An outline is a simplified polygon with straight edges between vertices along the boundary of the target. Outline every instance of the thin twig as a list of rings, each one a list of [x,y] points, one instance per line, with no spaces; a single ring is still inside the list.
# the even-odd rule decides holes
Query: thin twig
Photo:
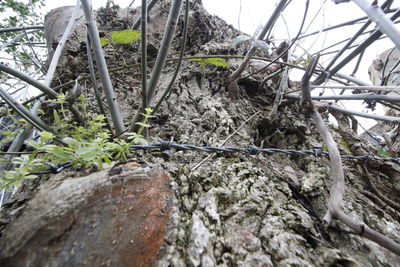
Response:
[[[16,27],[0,29],[0,33],[2,33],[18,31],[28,30],[35,29],[43,30],[44,28],[44,26],[42,25],[34,25],[30,26]]]
[[[274,63],[278,63],[277,61],[282,57],[284,57],[292,47],[298,39],[299,35],[300,36],[306,20],[309,8],[309,0],[307,0],[305,4],[305,9],[303,14],[303,18],[299,29],[298,32],[295,37],[290,43],[288,46],[286,46],[284,50],[277,56],[272,60],[271,59],[270,63],[256,71],[244,77],[244,78],[248,78],[256,74],[260,73],[265,70]]]
[[[392,200],[386,197],[377,189],[372,180],[371,174],[369,173],[367,168],[363,165],[361,165],[362,168],[367,179],[368,183],[371,188],[371,191],[378,197],[387,204],[393,208],[398,211],[400,211],[400,205]]]
[[[141,75],[142,97],[142,105],[143,109],[146,109],[148,105],[147,94],[147,86],[146,88],[147,82],[147,12],[148,12],[146,0],[142,0],[141,7]]]
[[[46,94],[51,99],[56,99],[61,95],[52,89],[47,85],[41,83],[22,72],[13,68],[10,67],[2,63],[0,63],[0,71],[2,71],[11,75],[33,86]],[[74,116],[79,122],[83,122],[83,119],[79,111],[75,106],[71,106],[70,109]],[[50,76],[51,73],[48,72]]]
[[[175,71],[171,80],[164,92],[163,94],[156,105],[153,110],[153,113],[156,113],[160,107],[163,101],[170,92],[172,89],[173,85],[180,70],[181,65],[186,47],[188,29],[189,21],[189,9],[190,5],[189,0],[185,0],[185,12],[184,23],[183,36],[182,40],[180,53],[177,65],[175,68]]]
[[[167,57],[168,52],[171,45],[177,24],[181,7],[183,0],[174,0],[172,4],[168,19],[163,38],[158,54],[156,61],[155,66],[152,72],[147,91],[147,100],[149,104],[153,97],[159,80],[161,75],[161,72],[165,64]]]
[[[12,46],[14,46],[17,40],[21,39],[23,37],[27,35],[25,34],[31,34],[39,31],[39,29],[34,29],[36,30],[31,30],[26,32],[25,30],[24,33],[17,35],[14,37],[9,41],[1,46],[0,47],[0,51],[1,51],[6,48]]]
[[[365,0],[353,0],[371,19],[371,20],[375,21],[381,32],[385,33],[392,41],[396,46],[399,50],[400,48],[400,31],[397,30],[390,19],[386,17],[385,13],[383,12],[381,8],[375,4],[371,4],[369,1]]]
[[[107,66],[104,56],[103,50],[100,42],[99,33],[95,22],[93,16],[91,8],[88,0],[81,0],[82,5],[85,17],[87,23],[88,33],[92,42],[95,60],[98,67],[105,94],[110,112],[111,117],[117,134],[123,132],[125,130],[120,109],[115,95]]]
[[[329,76],[330,75],[333,75],[341,69],[348,63],[358,55],[361,53],[369,46],[379,38],[383,34],[379,30],[375,30],[372,34],[355,49],[346,57],[333,68],[329,71]],[[326,73],[319,75],[319,76],[313,83],[313,85],[318,85],[324,83],[325,79],[326,78],[328,74]],[[399,9],[392,15],[391,19],[392,21],[399,17],[400,15],[400,9]]]
[[[350,95],[336,95],[316,96],[311,96],[311,99],[316,100],[378,100],[390,102],[400,102],[400,96],[385,95],[375,94],[354,94]],[[297,94],[287,94],[286,96],[289,98],[295,98],[296,96],[299,97]]]
[[[326,65],[325,71],[329,71],[330,69],[341,55],[351,47],[351,46],[357,38],[363,34],[363,33],[369,26],[372,22],[371,20],[368,20],[350,39],[342,48],[339,52],[336,53],[334,57],[327,66]],[[392,0],[388,0],[383,3],[381,7],[384,8],[392,2],[394,1]]]
[[[324,106],[328,108],[328,109],[332,109],[343,113],[347,115],[355,115],[355,116],[367,118],[377,120],[391,122],[400,121],[400,117],[391,116],[387,116],[375,114],[366,113],[347,109],[341,107],[334,103],[323,103],[321,102],[317,104],[321,107]],[[301,99],[301,96],[297,94],[288,94],[284,97],[291,99],[297,100]],[[310,97],[311,99],[314,97]]]
[[[86,37],[87,43],[86,47],[87,49],[87,53],[89,72],[92,83],[93,89],[100,113],[104,115],[105,121],[107,125],[107,127],[114,136],[111,125],[107,117],[101,97],[101,94],[98,88],[96,78],[93,61],[91,46],[91,42],[88,33]]]
[[[276,20],[285,7],[287,0],[280,0],[280,1],[274,10],[274,11],[269,19],[263,28],[262,32],[261,32],[257,38],[259,40],[263,40],[268,32],[274,24]],[[238,79],[245,68],[248,64],[250,60],[253,56],[257,49],[257,45],[252,45],[251,49],[248,51],[245,57],[237,69],[232,73],[230,77],[232,81],[234,81]]]
[[[377,91],[381,91],[396,92],[400,92],[400,86],[358,86],[350,85],[346,86],[330,85],[324,85],[326,86],[318,85],[310,85],[310,88],[322,88],[320,89],[326,88],[333,89],[352,90],[358,90]]]
[[[149,83],[147,88],[146,97],[147,102],[145,106],[149,106],[154,95],[159,80],[163,69],[167,59],[167,55],[172,42],[178,20],[181,7],[183,0],[174,0],[171,7],[168,17],[167,23],[162,41],[157,57],[156,62],[151,75]],[[132,130],[136,130],[136,123],[140,121],[142,116],[140,115],[143,111],[144,107],[141,107],[137,112],[131,124],[130,129]]]
[[[32,112],[27,109],[17,101],[2,88],[0,86],[0,97],[14,110],[23,118],[28,121],[31,125],[41,130],[42,131],[48,131],[56,134],[55,130],[50,127],[45,123],[38,117],[37,117],[35,113]]]

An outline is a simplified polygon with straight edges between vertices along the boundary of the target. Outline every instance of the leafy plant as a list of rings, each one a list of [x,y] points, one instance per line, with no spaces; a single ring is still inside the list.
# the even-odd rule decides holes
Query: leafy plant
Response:
[[[44,170],[46,167],[44,160],[40,158],[36,159],[31,155],[23,155],[19,157],[15,157],[12,162],[12,163],[20,166],[12,170],[4,172],[4,177],[0,181],[0,188],[8,188],[12,185],[17,187],[21,185],[21,181],[24,179],[28,179],[37,178],[37,175],[31,173],[34,171]]]
[[[69,135],[62,138],[62,142],[66,145],[59,145],[55,143],[56,136],[49,132],[44,131],[39,133],[40,139],[37,141],[30,140],[25,143],[34,149],[32,154],[14,158],[11,162],[19,166],[13,170],[5,172],[4,177],[0,181],[0,187],[5,188],[11,185],[20,186],[22,179],[36,178],[35,172],[47,169],[47,164],[51,164],[68,162],[73,166],[78,168],[90,166],[94,164],[101,169],[104,163],[111,164],[111,161],[123,159],[126,160],[129,153],[130,146],[137,144],[144,144],[147,142],[141,134],[145,128],[149,127],[148,121],[152,116],[153,109],[147,108],[144,115],[144,121],[137,123],[140,127],[137,133],[126,133],[127,141],[123,139],[113,139],[108,129],[104,129],[105,123],[105,117],[102,115],[95,116],[88,122],[87,127],[79,126],[72,126],[62,132]],[[59,115],[57,120],[59,124],[65,126],[70,120],[68,116],[61,118]],[[61,109],[53,114],[63,114],[63,109],[61,104]],[[57,101],[62,104],[62,98]]]

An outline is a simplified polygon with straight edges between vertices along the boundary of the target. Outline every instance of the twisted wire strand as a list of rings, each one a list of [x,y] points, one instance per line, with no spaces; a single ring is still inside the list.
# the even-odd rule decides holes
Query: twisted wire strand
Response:
[[[180,151],[197,151],[211,153],[243,153],[247,155],[257,155],[262,153],[268,155],[280,153],[292,155],[310,155],[316,157],[329,156],[329,153],[321,148],[315,148],[307,150],[284,149],[272,148],[262,148],[251,146],[246,148],[228,147],[198,146],[187,144],[181,144],[173,143],[172,138],[171,140],[155,143],[143,145],[132,145],[129,150],[134,151],[140,150],[149,151],[167,151],[171,150]],[[400,164],[400,158],[382,157],[370,155],[352,156],[354,155],[341,155],[341,159],[350,159],[364,161],[372,161],[391,162]],[[32,174],[39,174],[58,173],[72,166],[71,162],[65,162],[56,164],[49,163],[47,164],[51,167],[47,170],[32,172]]]

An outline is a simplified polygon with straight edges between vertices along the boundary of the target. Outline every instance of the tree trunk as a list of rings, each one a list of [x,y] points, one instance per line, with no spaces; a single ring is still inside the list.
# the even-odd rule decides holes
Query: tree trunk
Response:
[[[321,219],[326,212],[330,186],[329,161],[326,157],[281,153],[252,155],[248,153],[218,153],[200,164],[210,154],[199,151],[171,151],[138,151],[126,162],[116,163],[101,170],[68,170],[49,178],[26,182],[1,210],[2,228],[0,243],[0,266],[11,266],[244,266],[400,266],[400,257],[362,237],[338,230],[346,228],[342,225],[327,229]],[[172,92],[150,122],[149,143],[173,139],[177,143],[202,146],[259,147],[302,150],[324,145],[311,119],[303,115],[297,104],[281,107],[275,119],[269,117],[275,98],[275,82],[258,89],[263,77],[239,78],[240,98],[234,102],[228,98],[230,75],[241,60],[229,59],[229,67],[211,65],[201,66],[195,61],[185,60]],[[381,202],[370,192],[359,161],[344,161],[347,187],[344,202],[346,212],[362,219],[369,226],[399,242],[400,230],[399,213]],[[209,15],[199,3],[191,3],[190,24],[186,55],[245,55],[246,48],[232,48],[231,40],[241,33],[217,17]],[[138,45],[125,45],[113,44],[104,48],[109,70],[131,64],[137,65],[110,72],[126,126],[131,122],[140,105],[140,64],[136,64]],[[129,28],[141,12],[114,8],[100,9],[96,14],[101,36]],[[149,62],[156,56],[168,14],[169,0],[160,0],[149,14]],[[66,51],[55,83],[64,83],[86,72],[86,50],[74,48]],[[152,106],[159,99],[170,80],[175,69],[176,61],[168,61],[163,73]],[[183,22],[181,17],[168,58],[177,57],[181,44]],[[97,112],[90,82],[85,83],[90,112]],[[394,201],[399,202],[398,191],[385,185],[384,193]],[[371,172],[380,183],[387,177],[382,174]],[[342,137],[332,128],[336,140],[339,144]],[[343,145],[341,153],[350,154],[349,148]],[[77,32],[74,36],[85,36]]]

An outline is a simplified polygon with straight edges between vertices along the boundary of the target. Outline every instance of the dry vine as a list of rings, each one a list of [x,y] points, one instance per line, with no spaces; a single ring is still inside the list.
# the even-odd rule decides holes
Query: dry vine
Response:
[[[336,219],[343,223],[353,230],[357,234],[365,237],[373,241],[395,253],[400,256],[400,245],[392,239],[381,234],[367,226],[364,222],[356,220],[344,212],[342,205],[345,188],[343,167],[338,147],[317,109],[314,106],[311,97],[310,86],[309,81],[313,74],[319,58],[318,54],[310,63],[302,79],[302,91],[303,99],[302,104],[306,111],[312,118],[329,150],[330,164],[330,169],[332,181],[328,206],[328,210],[323,219],[329,224]]]

